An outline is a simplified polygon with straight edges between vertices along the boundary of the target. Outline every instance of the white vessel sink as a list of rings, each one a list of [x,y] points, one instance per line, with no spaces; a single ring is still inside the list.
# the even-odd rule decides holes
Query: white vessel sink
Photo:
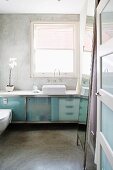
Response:
[[[52,84],[48,85],[44,85],[42,86],[42,90],[44,94],[50,94],[54,95],[59,94],[60,95],[61,94],[65,94],[66,92],[66,86],[64,85],[55,85],[57,84],[53,85],[55,84]]]

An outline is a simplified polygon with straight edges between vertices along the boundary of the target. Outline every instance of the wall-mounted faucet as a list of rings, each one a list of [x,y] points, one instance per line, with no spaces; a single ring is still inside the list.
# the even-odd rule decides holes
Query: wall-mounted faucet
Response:
[[[54,71],[54,78],[56,77],[56,73],[58,70],[58,77],[60,77],[60,70],[55,68]]]
[[[54,72],[54,79],[56,76],[56,71],[58,71],[58,75],[60,78],[60,70],[59,69],[55,69]]]
[[[60,81],[61,81],[60,76],[60,70],[58,69],[54,69],[54,82],[56,82],[56,78],[55,80],[56,76],[56,74],[58,71],[58,75],[57,78],[58,76]]]
[[[54,69],[54,79],[56,75],[56,69]]]
[[[60,70],[58,68],[59,74],[59,79],[60,77]]]

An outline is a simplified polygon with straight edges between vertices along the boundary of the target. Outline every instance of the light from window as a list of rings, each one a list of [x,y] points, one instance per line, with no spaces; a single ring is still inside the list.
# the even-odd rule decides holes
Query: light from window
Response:
[[[33,76],[52,76],[54,72],[55,68],[56,70],[60,70],[61,75],[74,75],[75,68],[74,64],[75,58],[75,24],[50,24],[45,24],[32,23],[32,69]]]
[[[92,42],[93,38],[93,27],[91,26],[86,26],[85,36],[84,43],[84,48],[82,60],[81,69],[82,74],[89,75],[91,74],[91,65],[92,51],[92,47],[93,49],[92,45],[93,41]]]
[[[82,72],[82,74],[89,75],[91,74],[91,52],[85,52],[84,50],[83,54],[82,63],[82,68],[81,66]]]
[[[92,46],[93,40],[92,42],[93,38],[93,27],[86,27],[85,35],[84,44],[84,51],[91,52],[93,47]]]

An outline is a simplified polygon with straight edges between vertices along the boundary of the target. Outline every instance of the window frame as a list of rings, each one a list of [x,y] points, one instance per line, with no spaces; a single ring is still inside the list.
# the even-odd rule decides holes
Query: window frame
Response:
[[[67,77],[72,78],[79,77],[80,72],[79,68],[80,70],[80,66],[79,51],[79,23],[78,21],[72,22],[46,22],[32,21],[31,24],[31,34],[30,49],[31,57],[30,62],[31,60],[30,67],[30,77],[34,77],[32,78],[39,77],[54,77],[54,69],[53,72],[43,73],[35,73],[34,70],[34,57],[35,59],[34,52],[34,24],[49,24],[47,25],[52,24],[69,24],[73,25],[74,31],[74,37],[75,37],[73,41],[74,46],[73,57],[73,72],[71,73],[65,73],[61,72],[60,75],[60,77]],[[59,74],[56,74],[55,77],[59,77]]]

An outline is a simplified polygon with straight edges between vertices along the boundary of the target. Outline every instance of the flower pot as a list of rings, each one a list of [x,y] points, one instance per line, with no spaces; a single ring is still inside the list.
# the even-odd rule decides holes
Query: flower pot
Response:
[[[7,85],[6,88],[7,93],[8,92],[12,92],[14,89],[14,85]]]

